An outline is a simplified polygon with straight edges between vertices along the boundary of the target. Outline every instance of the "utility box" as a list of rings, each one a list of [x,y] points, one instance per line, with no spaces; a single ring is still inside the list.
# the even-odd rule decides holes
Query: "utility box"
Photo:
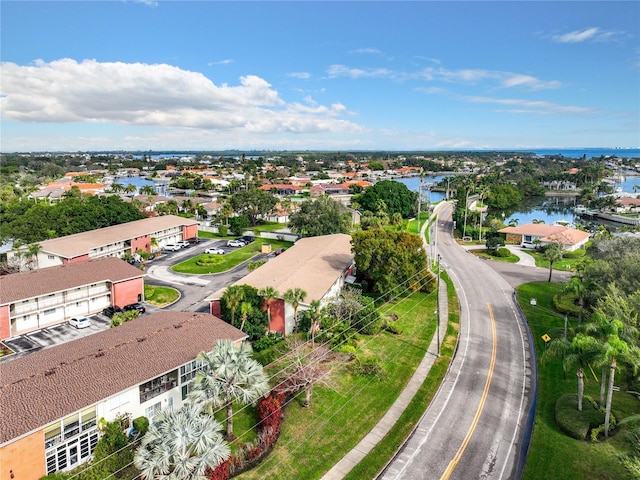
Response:
[[[270,244],[263,244],[261,248],[261,253],[266,254],[270,254],[272,251],[272,245]]]

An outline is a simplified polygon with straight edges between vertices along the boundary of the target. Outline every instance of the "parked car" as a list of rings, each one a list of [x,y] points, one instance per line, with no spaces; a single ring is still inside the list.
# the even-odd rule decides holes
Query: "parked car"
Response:
[[[222,255],[226,252],[221,248],[213,247],[205,250],[206,255],[207,254]]]
[[[255,237],[248,235],[244,236],[240,239],[242,241],[247,245],[255,241]]]
[[[91,323],[90,319],[86,317],[75,317],[77,318],[72,318],[68,321],[69,325],[73,326],[78,329],[89,327]]]
[[[279,248],[274,251],[274,255],[277,256],[283,253],[284,253],[285,249],[283,248]]]
[[[180,241],[182,242],[177,242],[176,245],[177,245],[181,248],[186,248],[191,246],[191,243],[188,241]]]
[[[123,311],[119,306],[115,305],[116,306],[110,306],[103,309],[102,314],[110,318],[111,318],[117,313],[122,313]]]
[[[168,244],[163,247],[163,251],[177,251],[181,249],[182,248],[180,245],[176,244]]]
[[[241,247],[245,246],[245,243],[242,241],[238,239],[234,240],[228,240],[227,242],[227,246],[230,247]]]
[[[186,240],[192,245],[201,243],[199,237],[193,237]]]
[[[128,311],[135,310],[139,313],[141,314],[146,312],[146,308],[140,303],[135,303],[124,306],[122,310],[124,311]]]

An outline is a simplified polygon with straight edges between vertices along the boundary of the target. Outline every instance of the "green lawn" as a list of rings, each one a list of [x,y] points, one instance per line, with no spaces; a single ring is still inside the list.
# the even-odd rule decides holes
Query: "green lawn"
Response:
[[[511,254],[511,255],[507,257],[503,257],[493,256],[487,253],[487,249],[470,249],[469,252],[479,257],[491,260],[510,263],[516,263],[519,261],[519,257],[515,255]]]
[[[565,379],[560,361],[541,365],[540,360],[545,344],[541,337],[546,333],[552,338],[558,338],[563,332],[563,316],[553,310],[553,296],[561,291],[563,285],[556,283],[541,282],[522,285],[517,289],[519,302],[527,317],[534,339],[538,360],[538,399],[534,433],[524,474],[522,480],[545,480],[551,478],[567,480],[581,480],[587,478],[603,480],[630,480],[634,477],[624,468],[617,455],[627,452],[630,446],[623,433],[625,427],[620,428],[609,440],[596,443],[577,441],[559,432],[555,425],[555,404],[558,398],[566,393],[577,393],[577,380],[574,372],[568,372]],[[614,392],[613,403],[613,414],[619,419],[640,411],[640,401],[631,395],[623,392]],[[599,383],[594,378],[593,374],[590,370],[585,377],[585,394],[597,400],[599,396]],[[577,319],[569,317],[570,328],[577,324]],[[536,307],[530,304],[531,297],[536,299]]]
[[[402,334],[394,335],[385,332],[372,337],[363,336],[359,342],[359,351],[375,356],[383,363],[386,375],[380,379],[352,375],[344,364],[336,364],[333,376],[335,385],[334,389],[315,387],[309,408],[304,408],[296,397],[287,407],[281,436],[274,450],[264,462],[252,470],[236,477],[242,479],[275,478],[279,479],[307,479],[318,478],[327,471],[373,427],[395,400],[424,355],[429,342],[435,331],[435,296],[418,293],[383,309],[398,316],[397,324],[402,330]]]
[[[270,244],[273,250],[290,247],[293,243],[284,241],[272,240],[259,238],[247,246],[235,249],[232,251],[223,255],[213,255],[205,254],[196,256],[175,265],[171,268],[174,272],[188,274],[195,274],[199,275],[216,273],[220,273],[229,270],[250,259],[261,252],[262,244]],[[198,264],[199,260],[202,264]]]
[[[180,292],[174,288],[162,286],[157,286],[145,284],[144,291],[145,301],[159,307],[163,307],[176,301],[180,297]]]
[[[575,266],[580,263],[584,262],[584,256],[579,258],[562,258],[561,260],[554,262],[553,267],[554,270],[569,271],[575,271]],[[549,268],[549,261],[545,258],[543,253],[532,250],[527,252],[534,257],[535,261],[537,267]]]

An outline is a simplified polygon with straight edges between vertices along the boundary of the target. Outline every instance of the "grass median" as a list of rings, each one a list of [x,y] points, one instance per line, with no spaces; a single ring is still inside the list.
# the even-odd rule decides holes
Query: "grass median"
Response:
[[[246,247],[241,247],[223,255],[214,255],[206,254],[198,255],[175,265],[170,269],[177,273],[200,275],[225,272],[235,267],[261,253],[263,244],[270,244],[273,251],[279,248],[289,248],[293,243],[284,241],[261,239],[257,239]]]

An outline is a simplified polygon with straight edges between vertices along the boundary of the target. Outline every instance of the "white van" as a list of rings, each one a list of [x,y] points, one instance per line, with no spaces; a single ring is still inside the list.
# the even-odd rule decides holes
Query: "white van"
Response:
[[[78,317],[76,318],[71,318],[68,323],[78,329],[82,328],[89,327],[91,323],[89,318],[85,317]]]

